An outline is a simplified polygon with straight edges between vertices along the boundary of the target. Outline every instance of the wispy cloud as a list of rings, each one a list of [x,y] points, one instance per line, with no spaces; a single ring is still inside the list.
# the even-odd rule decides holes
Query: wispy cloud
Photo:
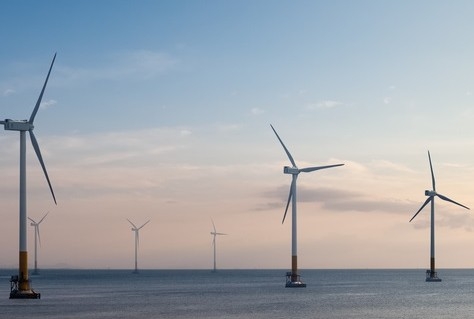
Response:
[[[154,77],[172,68],[180,62],[175,58],[166,53],[146,50],[117,53],[111,56],[107,64],[96,68],[85,68],[58,66],[57,69],[58,77],[64,78],[60,82],[92,80],[104,80],[137,79],[146,79]]]
[[[326,100],[320,102],[309,104],[305,107],[309,110],[322,109],[329,109],[339,107],[345,105],[342,102],[333,100]]]
[[[260,115],[264,113],[264,110],[260,108],[252,108],[251,110],[251,114],[254,115]]]
[[[57,101],[53,99],[50,99],[50,100],[42,102],[40,106],[40,108],[45,109],[49,108],[57,104]]]
[[[15,93],[15,90],[8,88],[9,89],[5,89],[2,94],[3,96],[7,96],[11,95]]]

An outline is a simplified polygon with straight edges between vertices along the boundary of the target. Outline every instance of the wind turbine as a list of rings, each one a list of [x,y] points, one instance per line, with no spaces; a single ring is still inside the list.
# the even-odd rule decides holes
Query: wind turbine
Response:
[[[430,270],[426,270],[426,282],[438,282],[442,280],[437,277],[437,273],[435,269],[435,229],[434,202],[435,196],[436,196],[445,201],[447,201],[467,209],[471,209],[443,195],[436,192],[435,179],[431,159],[429,150],[428,155],[432,180],[432,184],[433,190],[425,190],[425,196],[428,196],[427,200],[423,204],[421,207],[410,220],[410,223],[430,201],[431,203],[431,233],[430,240],[431,244],[430,251]]]
[[[284,174],[292,174],[292,180],[290,188],[288,200],[282,222],[282,225],[285,220],[290,201],[292,202],[292,268],[291,272],[287,272],[287,278],[286,287],[306,287],[306,285],[300,281],[300,275],[298,274],[297,259],[297,190],[296,183],[298,175],[302,172],[306,173],[318,170],[330,168],[345,165],[343,164],[339,164],[304,168],[300,169],[297,166],[292,156],[284,144],[272,125],[270,125],[287,155],[293,167],[285,166],[283,170]]]
[[[213,251],[214,255],[213,264],[213,272],[215,272],[217,271],[216,266],[216,236],[219,235],[228,235],[224,233],[220,233],[216,231],[216,228],[214,223],[212,219],[211,220],[213,227],[214,232],[210,232],[211,235],[213,235]]]
[[[39,222],[37,222],[31,218],[29,216],[28,219],[33,223],[29,224],[34,227],[35,231],[35,241],[34,264],[34,269],[35,267],[33,274],[39,274],[38,268],[37,265],[37,247],[38,241],[41,246],[40,234],[39,230],[39,226],[41,223],[49,213],[49,212],[43,216]]]
[[[28,271],[27,244],[27,224],[26,169],[26,132],[29,132],[31,142],[39,161],[45,176],[55,204],[57,204],[53,189],[43,160],[37,140],[33,132],[34,126],[34,120],[41,103],[44,92],[55,60],[56,53],[53,58],[44,84],[29,120],[17,120],[7,119],[0,122],[3,125],[5,130],[20,131],[20,160],[19,203],[19,275],[11,277],[11,286],[10,299],[17,298],[31,298],[35,299],[40,298],[40,294],[32,290],[30,286]]]
[[[138,273],[137,260],[137,254],[139,243],[139,230],[145,226],[146,224],[150,222],[150,220],[149,220],[139,227],[138,227],[128,219],[127,220],[133,227],[130,229],[135,232],[135,271],[134,269],[133,273]]]

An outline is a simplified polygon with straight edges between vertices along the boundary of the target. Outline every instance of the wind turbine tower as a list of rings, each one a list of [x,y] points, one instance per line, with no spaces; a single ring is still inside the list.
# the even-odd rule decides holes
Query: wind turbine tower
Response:
[[[138,274],[138,267],[137,258],[139,243],[139,230],[143,228],[146,224],[150,222],[150,220],[149,220],[139,227],[138,227],[133,223],[129,220],[127,218],[127,220],[132,226],[131,230],[135,232],[135,268],[133,272],[133,273]]]
[[[215,272],[217,271],[216,264],[216,236],[221,235],[228,235],[224,233],[220,233],[216,231],[216,228],[214,223],[212,219],[211,220],[213,227],[213,232],[210,232],[211,235],[213,235],[213,272]]]
[[[430,167],[432,182],[432,190],[425,190],[425,196],[429,196],[428,197],[421,207],[414,215],[410,220],[410,223],[430,201],[431,205],[430,242],[430,269],[426,271],[426,282],[440,282],[441,280],[437,275],[435,267],[435,229],[434,200],[436,196],[445,201],[447,201],[467,209],[471,209],[447,197],[436,192],[435,179],[431,159],[429,150],[428,155]]]
[[[37,257],[38,241],[41,246],[41,244],[39,226],[45,218],[49,213],[49,212],[43,216],[39,222],[34,221],[32,218],[28,217],[28,218],[31,222],[31,224],[30,225],[34,227],[35,232],[34,249],[35,247],[34,256],[34,270],[33,274],[38,276],[39,272],[37,264]]]
[[[292,254],[291,263],[292,265],[291,272],[287,272],[286,287],[307,287],[300,279],[300,275],[298,274],[297,257],[297,189],[296,184],[298,175],[302,172],[306,173],[318,170],[330,168],[344,165],[345,164],[340,164],[321,166],[314,167],[298,168],[292,156],[284,144],[272,125],[270,125],[276,136],[281,144],[293,167],[285,166],[283,170],[284,174],[292,174],[292,180],[290,188],[288,200],[282,222],[282,224],[284,223],[289,205],[291,200],[292,206]]]
[[[34,126],[34,120],[41,103],[44,92],[55,60],[56,53],[53,58],[44,84],[29,120],[17,120],[7,119],[0,122],[4,127],[5,130],[18,131],[20,135],[19,186],[19,274],[16,276],[12,276],[10,282],[11,284],[10,299],[40,299],[40,294],[31,289],[28,271],[27,236],[27,198],[26,193],[27,189],[26,180],[26,132],[28,132],[30,137],[33,148],[37,156],[49,186],[55,204],[57,204],[53,189],[43,160],[37,140],[33,132]]]

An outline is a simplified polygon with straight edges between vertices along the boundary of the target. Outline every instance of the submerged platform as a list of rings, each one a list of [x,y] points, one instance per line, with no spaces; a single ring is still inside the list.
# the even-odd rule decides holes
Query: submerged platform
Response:
[[[10,293],[10,299],[39,299],[41,298],[41,294],[36,292],[32,290],[23,291],[17,290],[12,290]]]
[[[438,279],[437,273],[436,271],[426,270],[426,282],[439,282],[443,281],[439,278]]]
[[[10,291],[10,299],[39,299],[41,298],[41,294],[36,292],[32,289],[24,290],[20,290],[20,280],[19,280],[17,275],[13,275],[15,276],[11,276],[10,283],[11,284]]]
[[[293,275],[292,272],[287,272],[286,275],[286,282],[285,287],[288,288],[305,288],[306,286],[307,285],[300,280],[300,275]]]

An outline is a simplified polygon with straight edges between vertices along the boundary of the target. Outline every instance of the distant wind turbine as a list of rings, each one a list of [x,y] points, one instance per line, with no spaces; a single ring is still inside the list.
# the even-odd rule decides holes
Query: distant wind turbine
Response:
[[[216,228],[214,223],[212,219],[211,220],[213,227],[213,232],[210,232],[211,235],[213,235],[213,251],[214,255],[213,262],[213,271],[216,272],[216,236],[221,235],[228,235],[224,233],[220,233],[216,231]]]
[[[145,226],[146,224],[150,222],[150,220],[149,220],[139,227],[138,227],[128,219],[127,220],[133,227],[130,229],[135,232],[135,269],[133,273],[138,273],[137,260],[137,253],[139,245],[139,230]]]
[[[435,225],[434,204],[434,200],[435,196],[436,196],[445,201],[447,201],[467,209],[471,209],[447,197],[436,192],[435,179],[431,159],[430,152],[428,151],[429,162],[431,174],[433,190],[425,190],[425,196],[428,196],[427,200],[423,204],[421,207],[410,220],[410,223],[430,201],[431,203],[431,234],[430,239],[431,243],[430,252],[430,270],[427,270],[426,277],[426,282],[438,282],[442,280],[437,277],[437,273],[435,269]]]
[[[29,216],[28,219],[33,223],[29,224],[34,227],[35,233],[35,238],[34,245],[35,249],[34,256],[34,270],[33,274],[37,275],[38,274],[39,274],[37,263],[37,257],[38,241],[41,247],[41,244],[39,226],[45,218],[49,213],[48,211],[41,219],[39,222],[37,222],[31,218]]]
[[[282,222],[284,222],[290,202],[292,202],[292,271],[287,273],[287,278],[286,287],[306,287],[306,285],[300,281],[300,275],[298,274],[297,259],[297,189],[296,184],[297,178],[300,172],[308,173],[313,171],[335,167],[345,165],[343,164],[339,164],[323,166],[310,167],[299,169],[296,164],[292,156],[284,144],[272,125],[270,125],[276,136],[281,144],[293,167],[285,166],[284,169],[284,174],[292,174],[292,180],[290,188],[288,200]]]
[[[27,200],[26,193],[27,189],[26,180],[26,132],[28,132],[30,137],[33,148],[39,161],[50,189],[55,204],[57,204],[53,189],[43,160],[37,140],[33,132],[34,126],[34,120],[41,103],[46,86],[56,57],[56,53],[52,60],[47,76],[35,106],[29,120],[17,120],[7,119],[0,122],[4,127],[5,130],[20,131],[20,157],[19,164],[20,168],[19,195],[19,257],[19,274],[15,279],[15,276],[12,277],[12,288],[10,294],[10,299],[23,298],[28,298],[35,299],[40,298],[40,294],[31,289],[28,272],[27,243]]]

